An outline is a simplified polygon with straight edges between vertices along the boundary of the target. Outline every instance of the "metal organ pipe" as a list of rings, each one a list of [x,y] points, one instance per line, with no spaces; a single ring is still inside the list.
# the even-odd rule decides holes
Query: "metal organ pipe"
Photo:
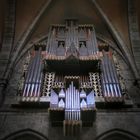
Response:
[[[28,87],[28,84],[31,72],[33,66],[34,60],[33,58],[31,61],[31,65],[29,65],[28,73],[27,74],[26,78],[23,92],[23,96],[26,96]]]
[[[35,92],[34,96],[38,96],[39,95],[38,90],[39,86],[40,88],[41,81],[40,76],[41,78],[41,63],[42,65],[41,60],[41,48],[39,48],[39,57],[38,55],[39,59],[38,65],[36,65],[36,70],[38,66],[38,72],[37,70],[36,77],[35,81],[36,83]]]
[[[105,67],[108,79],[108,84],[107,85],[109,89],[109,94],[110,96],[114,96],[113,93],[112,85],[111,74],[112,72],[108,69],[110,69],[109,64],[109,60],[107,54],[105,54]]]
[[[108,81],[105,68],[106,66],[105,65],[105,61],[103,57],[102,61],[102,65],[103,75],[105,82],[106,92],[107,90],[106,94],[107,92],[107,96],[109,96],[109,92],[107,84],[108,84]]]
[[[119,82],[117,75],[117,74],[114,63],[113,64],[113,60],[110,62],[112,63],[112,67],[114,74],[115,79],[117,84],[116,84],[115,88],[116,87],[118,92],[118,96],[121,97],[122,96],[121,91],[120,85]]]
[[[98,47],[96,46],[98,46],[96,36],[95,30],[93,30],[94,37],[95,49],[95,53],[99,52],[98,51]]]
[[[109,66],[109,68],[112,82],[111,83],[112,87],[111,85],[112,91],[113,96],[117,97],[118,96],[116,90],[115,89],[116,85],[116,81],[114,77],[114,69],[113,71],[111,64],[112,66],[111,61],[109,57],[108,58],[109,62],[108,60]]]
[[[95,42],[93,34],[93,29],[91,32],[91,36],[92,48],[92,54],[95,54],[95,43],[94,40]]]
[[[104,52],[103,51],[104,56],[102,62],[102,71],[103,69],[102,78],[103,84],[105,95],[105,96],[110,97],[110,96],[113,97],[121,97],[121,92],[120,85],[118,80],[117,75],[114,64],[109,56]],[[107,93],[108,93],[106,96],[106,90],[107,88]],[[104,83],[105,81],[105,85]]]
[[[35,92],[37,91],[33,90],[36,88],[36,79],[38,72],[38,68],[35,66],[39,66],[39,50],[36,55],[37,58],[35,64],[34,69],[34,73],[32,75],[32,86],[30,94],[31,97],[35,95],[33,94],[37,94]]]
[[[80,118],[80,98],[79,91],[76,89],[75,88],[73,84],[73,82],[71,82],[71,83],[67,89],[66,92],[66,106],[65,115],[65,119],[72,120],[79,120]]]
[[[92,55],[93,55],[93,49],[92,51],[93,47],[93,46],[92,42],[93,44],[92,39],[92,34],[90,30],[91,29],[88,30],[89,34],[89,45],[90,43],[88,50],[89,48],[89,54]]]
[[[36,54],[33,60],[33,64],[30,72],[28,73],[30,74],[29,77],[29,81],[26,83],[28,83],[28,87],[26,95],[26,97],[30,96],[30,92],[32,91],[33,85],[32,87],[33,77],[34,71],[33,70],[35,69],[36,59],[37,59]]]
[[[41,82],[42,75],[41,72],[41,48],[38,49],[40,50],[36,52],[34,57],[33,60],[32,60],[30,65],[29,68],[25,82],[25,84],[23,92],[23,97],[34,97],[39,96],[40,93],[37,92],[40,92]]]

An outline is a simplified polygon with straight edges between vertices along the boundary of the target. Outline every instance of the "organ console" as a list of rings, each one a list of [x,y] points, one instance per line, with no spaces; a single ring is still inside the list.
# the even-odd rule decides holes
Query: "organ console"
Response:
[[[25,77],[25,79],[20,101],[21,104],[26,103],[30,103],[49,104],[49,108],[50,118],[52,126],[56,126],[63,125],[65,135],[76,135],[79,133],[82,126],[91,126],[94,121],[96,117],[96,108],[100,107],[101,105],[119,103],[123,104],[123,97],[121,88],[118,76],[116,70],[112,55],[110,49],[103,49],[106,44],[102,47],[103,42],[98,44],[95,30],[93,25],[78,25],[75,20],[66,20],[66,25],[52,25],[50,29],[47,41],[47,45],[43,50],[44,46],[36,45],[34,52],[30,59],[31,59]]]

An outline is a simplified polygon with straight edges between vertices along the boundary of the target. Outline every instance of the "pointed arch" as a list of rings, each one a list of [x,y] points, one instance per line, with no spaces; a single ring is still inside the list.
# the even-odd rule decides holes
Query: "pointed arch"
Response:
[[[112,35],[116,41],[119,47],[119,48],[123,53],[125,57],[126,57],[128,62],[129,62],[129,65],[131,69],[132,70],[134,75],[136,79],[139,79],[140,77],[139,73],[137,69],[137,67],[133,58],[132,55],[131,51],[130,51],[125,43],[121,37],[118,33],[115,28],[111,22],[108,18],[107,16],[102,9],[96,0],[91,0],[95,7],[97,11],[103,20],[105,24],[106,24]]]
[[[112,129],[114,130],[110,130],[100,135],[95,139],[98,140],[118,140],[116,139],[125,140],[139,140],[140,138],[132,133],[124,130],[118,129]]]
[[[34,31],[39,21],[42,17],[44,13],[50,5],[50,4],[52,1],[53,0],[49,0],[47,1],[46,1],[42,7],[41,6],[40,10],[29,26],[26,31],[25,31],[21,37],[18,41],[14,49],[16,50],[10,55],[12,55],[11,59],[11,63],[9,65],[9,69],[8,69],[4,72],[6,73],[4,78],[6,79],[10,78],[9,76],[12,71],[13,68],[18,55],[19,55],[21,51],[27,42],[27,41],[30,37],[33,31],[33,29]]]
[[[24,137],[26,139],[31,138],[35,140],[48,140],[48,138],[39,132],[36,131],[31,129],[24,129],[26,130],[21,130],[10,134],[1,140],[18,140],[16,139],[21,140],[19,139],[24,140]]]

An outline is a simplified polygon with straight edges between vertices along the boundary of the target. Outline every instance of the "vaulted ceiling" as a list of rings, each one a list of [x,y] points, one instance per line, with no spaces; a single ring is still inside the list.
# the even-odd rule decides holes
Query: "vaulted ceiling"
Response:
[[[47,34],[48,30],[50,24],[60,24],[64,23],[65,19],[68,18],[77,18],[81,24],[83,23],[88,24],[86,23],[94,24],[96,31],[102,34],[110,39],[112,39],[112,38],[108,29],[104,22],[96,10],[91,0],[53,0],[48,7],[41,18],[36,27],[33,31],[29,39],[29,42],[34,41],[35,39]],[[100,6],[113,25],[120,35],[125,43],[129,46],[130,45],[128,29],[127,12],[127,0],[97,0],[97,2]],[[17,0],[16,5],[16,22],[15,35],[14,44],[16,45],[18,41],[26,30],[27,30],[29,26],[32,22],[44,4],[47,0]],[[3,31],[4,23],[4,16],[6,12],[6,2],[5,0],[1,0],[0,3],[0,21],[1,19],[0,26],[0,42],[2,42]],[[140,1],[139,0],[135,0],[135,3],[138,15],[140,17],[140,9],[138,5],[140,5]],[[139,19],[140,22],[140,18]]]

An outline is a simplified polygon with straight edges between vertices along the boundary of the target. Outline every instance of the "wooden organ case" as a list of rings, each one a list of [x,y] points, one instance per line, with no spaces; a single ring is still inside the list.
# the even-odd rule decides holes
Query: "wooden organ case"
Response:
[[[52,25],[50,28],[48,37],[47,42],[47,46],[35,45],[35,49],[32,54],[28,68],[25,74],[25,77],[23,89],[20,94],[20,104],[37,104],[49,107],[50,119],[52,126],[58,126],[63,125],[65,135],[76,135],[79,133],[82,126],[91,126],[94,121],[96,117],[96,108],[105,107],[110,104],[113,105],[122,105],[124,100],[122,95],[122,91],[116,69],[112,58],[112,54],[109,48],[105,50],[102,48],[100,46],[97,42],[96,34],[93,25],[78,25],[76,20],[66,20],[66,25]]]

